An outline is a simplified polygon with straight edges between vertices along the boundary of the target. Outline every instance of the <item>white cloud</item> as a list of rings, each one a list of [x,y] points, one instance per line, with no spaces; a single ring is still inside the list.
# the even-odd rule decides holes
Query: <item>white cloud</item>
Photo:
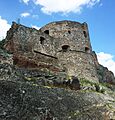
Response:
[[[41,10],[45,13],[48,14],[60,12],[66,14],[70,12],[78,13],[81,12],[81,11],[83,7],[84,6],[91,7],[100,2],[100,0],[33,0],[33,1],[36,5],[40,5],[42,6]]]
[[[26,17],[30,16],[30,13],[26,12],[23,13],[22,12],[20,16],[22,17]]]
[[[28,5],[28,2],[31,0],[22,0],[24,3]]]
[[[115,76],[115,63],[114,56],[113,55],[102,52],[99,53],[97,53],[97,56],[99,63],[106,67],[111,71],[114,73]]]
[[[6,34],[9,29],[11,26],[12,25],[8,24],[7,20],[3,19],[2,18],[0,15],[0,40],[1,40],[6,37]]]
[[[32,28],[34,28],[38,30],[40,29],[40,27],[33,25],[32,24]]]
[[[39,16],[34,14],[33,16],[32,14],[32,18],[37,19],[39,19]]]

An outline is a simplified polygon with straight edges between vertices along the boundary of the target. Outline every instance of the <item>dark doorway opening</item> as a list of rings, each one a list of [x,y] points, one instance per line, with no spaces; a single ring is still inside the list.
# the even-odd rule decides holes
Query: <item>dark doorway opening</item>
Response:
[[[49,30],[46,30],[43,32],[49,35]]]
[[[40,37],[40,44],[42,44],[43,46],[45,38],[44,37]]]
[[[62,47],[62,51],[65,52],[67,52],[69,50],[70,46],[68,45],[63,45]]]

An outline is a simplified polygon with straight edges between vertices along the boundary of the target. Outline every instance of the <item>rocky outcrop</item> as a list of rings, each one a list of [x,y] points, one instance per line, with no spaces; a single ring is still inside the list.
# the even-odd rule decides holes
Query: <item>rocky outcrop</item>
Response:
[[[72,79],[68,80],[62,75],[56,75],[46,72],[37,70],[33,70],[21,68],[18,68],[8,64],[3,63],[5,64],[0,64],[0,75],[1,73],[0,82],[0,116],[1,120],[34,120],[32,119],[39,120],[87,120],[85,119],[92,120],[106,120],[115,119],[115,103],[114,105],[115,96],[114,91],[109,87],[93,83],[86,81],[83,82],[83,80],[79,83],[77,79],[78,78],[73,77]],[[96,89],[92,88],[96,85]],[[87,89],[85,88],[91,88],[89,89],[85,90]],[[77,86],[80,85],[79,87]]]
[[[51,89],[51,88],[42,87],[38,86],[34,86],[26,84],[15,82],[7,81],[0,81],[0,100],[1,104],[0,111],[0,118],[3,120],[7,120],[5,119],[12,120],[33,120],[31,119],[40,120],[87,120],[85,119],[92,120],[107,120],[114,119],[115,114],[113,110],[107,106],[110,99],[111,102],[108,104],[113,104],[114,99],[109,97],[106,98],[103,94],[99,94],[92,92],[82,93],[84,92],[78,92],[56,88]]]
[[[106,83],[115,84],[115,78],[114,74],[110,71],[109,72],[108,68],[101,65],[99,63],[97,59],[97,57],[95,53],[96,52],[93,52],[93,56],[95,63],[96,67],[99,80],[99,82]]]
[[[99,77],[99,81],[102,82],[113,84],[115,85],[115,79],[114,75],[110,70],[109,72],[108,68],[103,66],[99,64],[97,67],[97,72]]]

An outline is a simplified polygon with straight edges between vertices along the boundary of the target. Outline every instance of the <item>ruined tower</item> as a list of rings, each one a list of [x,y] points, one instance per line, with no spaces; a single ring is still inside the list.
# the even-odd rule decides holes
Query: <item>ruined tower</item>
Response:
[[[91,79],[92,80],[98,81],[97,74],[96,72],[94,60],[92,54],[92,49],[91,45],[90,40],[87,23],[83,23],[83,24],[77,22],[69,21],[61,21],[57,22],[53,22],[48,24],[40,29],[41,31],[50,36],[54,38],[55,40],[55,55],[59,60],[60,63],[68,74],[71,76],[74,75],[80,78]]]
[[[8,31],[6,39],[7,43],[5,46],[6,49],[14,53],[14,62],[18,64],[22,64],[21,60],[24,59],[25,62],[27,59],[27,67],[29,66],[29,62],[30,60],[30,65],[33,64],[32,61],[34,61],[34,65],[32,65],[37,67],[46,66],[48,69],[53,66],[57,71],[57,67],[62,71],[66,72],[69,76],[76,76],[79,78],[83,78],[89,80],[93,80],[98,83],[97,71],[95,66],[94,57],[92,53],[92,49],[90,41],[87,23],[82,23],[71,21],[59,21],[57,22],[53,22],[48,24],[44,26],[39,30],[37,30],[33,28],[29,28],[19,24],[13,23],[13,24],[10,30]],[[22,57],[20,60],[20,56]]]

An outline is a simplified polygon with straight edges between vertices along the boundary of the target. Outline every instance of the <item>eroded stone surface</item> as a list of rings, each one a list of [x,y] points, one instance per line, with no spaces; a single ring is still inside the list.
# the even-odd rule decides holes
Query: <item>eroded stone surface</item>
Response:
[[[99,64],[96,55],[92,50],[89,38],[88,31],[86,23],[81,24],[81,23],[69,21],[62,21],[60,22],[54,22],[47,25],[40,29],[39,31],[37,30],[13,23],[12,28],[8,31],[4,47],[0,48],[0,119],[3,120],[114,120],[115,118],[115,81],[114,76],[110,71]],[[106,82],[106,84],[99,83],[101,82]]]
[[[115,83],[115,78],[113,74],[107,69],[100,65],[99,65],[96,54],[92,51],[89,35],[87,23],[81,23],[70,21],[60,21],[58,22],[53,22],[48,24],[44,26],[39,30],[37,30],[33,28],[29,28],[19,24],[13,22],[12,26],[8,32],[7,31],[7,36],[5,40],[6,41],[4,47],[7,50],[11,53],[13,53],[10,62],[20,67],[29,68],[38,68],[43,69],[45,68],[52,72],[61,72],[63,71],[70,76],[76,76],[80,79],[85,78],[85,79],[97,82],[100,81],[104,82]],[[1,59],[4,59],[4,56],[2,54]],[[3,60],[8,62],[7,58],[6,60]]]
[[[114,98],[111,97],[100,93],[92,92],[86,92],[80,91],[78,92],[61,88],[50,88],[43,86],[35,86],[34,84],[30,84],[18,81],[11,81],[9,78],[9,81],[0,81],[0,118],[3,120],[54,120],[87,120],[85,119],[92,120],[108,120],[112,119],[114,120],[115,112]],[[21,77],[20,80],[22,79]]]
[[[93,60],[92,52],[92,48],[90,42],[87,24],[85,23],[82,24],[77,22],[67,21],[60,21],[62,22],[57,22],[51,23],[43,27],[39,30],[36,30],[32,28],[25,27],[25,26],[14,23],[13,24],[10,30],[8,31],[6,39],[5,49],[13,53],[14,58],[13,56],[14,63],[20,67],[27,67],[34,68],[38,67],[38,68],[42,66],[47,68],[51,71],[57,71],[57,72],[61,71],[65,71],[68,75],[73,76],[73,75],[78,77],[79,78],[84,78],[89,80],[93,80],[98,83],[98,78],[96,69],[95,68],[95,64]]]

